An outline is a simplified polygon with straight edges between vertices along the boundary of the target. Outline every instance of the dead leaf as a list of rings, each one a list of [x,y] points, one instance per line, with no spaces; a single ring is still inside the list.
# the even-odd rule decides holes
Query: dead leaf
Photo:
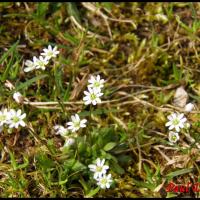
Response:
[[[174,100],[173,102],[174,106],[181,107],[181,108],[185,107],[186,104],[188,99],[188,93],[185,91],[183,86],[181,86],[178,88],[177,89],[174,96]]]

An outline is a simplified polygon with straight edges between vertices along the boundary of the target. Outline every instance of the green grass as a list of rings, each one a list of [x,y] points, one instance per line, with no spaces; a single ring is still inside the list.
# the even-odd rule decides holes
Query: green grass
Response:
[[[195,183],[199,181],[200,172],[199,165],[200,158],[198,145],[200,138],[199,98],[200,94],[199,67],[199,24],[200,3],[95,3],[89,4],[75,3],[0,3],[1,20],[0,35],[0,102],[1,108],[20,109],[26,114],[26,121],[27,127],[15,129],[11,133],[5,128],[0,134],[0,197],[149,197],[175,197],[187,195],[198,197],[198,193],[185,194],[164,192],[167,184],[172,181],[176,184],[185,184],[189,181]],[[167,106],[172,103],[175,89],[183,85],[189,96],[189,102],[196,103],[196,113],[185,114],[191,124],[190,135],[194,140],[192,144],[182,133],[180,141],[174,145],[169,145],[168,138],[168,131],[165,125],[167,121],[167,116],[172,110]],[[52,128],[57,124],[63,125],[70,120],[70,116],[79,112],[80,117],[88,120],[87,127],[80,130],[76,139],[75,144],[61,151],[64,142],[64,138],[54,133]],[[87,84],[88,79],[91,74],[95,75],[100,74],[106,81],[102,99],[104,103],[96,106],[87,106],[81,103]],[[24,73],[24,61],[40,54],[49,44],[59,47],[60,55],[44,70],[35,70],[28,73]],[[94,162],[98,157],[105,158],[114,181],[110,189],[104,190],[98,187],[89,170],[88,165]],[[30,102],[19,104],[15,102],[12,96],[17,90]],[[156,14],[164,14],[168,21],[156,18]],[[4,84],[9,82],[15,87],[11,90]]]

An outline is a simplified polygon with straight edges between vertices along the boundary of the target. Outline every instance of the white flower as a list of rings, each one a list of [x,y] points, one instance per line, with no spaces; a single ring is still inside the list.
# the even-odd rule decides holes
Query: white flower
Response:
[[[48,59],[48,60],[52,58],[57,56],[58,53],[59,55],[59,51],[57,51],[57,47],[56,45],[53,49],[51,45],[48,45],[48,48],[44,49],[43,48],[43,53],[40,54],[44,56]]]
[[[184,109],[185,111],[189,112],[193,110],[194,106],[194,104],[190,103],[186,104],[186,105]]]
[[[176,131],[179,132],[181,127],[182,128],[184,127],[184,123],[188,120],[184,117],[184,115],[182,112],[181,114],[177,113],[174,113],[166,117],[169,119],[169,122],[166,123],[165,126],[169,126],[169,130],[172,130],[174,127]]]
[[[98,185],[103,189],[108,188],[110,188],[110,186],[113,180],[112,181],[111,174],[106,175],[105,173],[103,176],[98,178],[97,181],[98,181],[97,184]]]
[[[26,67],[27,66],[24,70],[26,72],[28,72],[34,70],[36,67],[34,62],[30,60],[26,60],[25,63]]]
[[[64,137],[66,137],[67,136],[69,132],[68,129],[60,125],[56,125],[54,126],[54,130],[56,130],[56,132],[57,136],[58,134]]]
[[[91,84],[88,85],[89,88],[93,88],[99,91],[99,92],[102,90],[100,89],[104,87],[104,81],[105,83],[104,79],[101,79],[99,74],[98,76],[97,74],[97,77],[91,76],[91,78],[87,81]]]
[[[170,131],[169,133],[169,137],[168,137],[170,142],[172,143],[176,143],[179,139],[179,134],[176,132],[174,132]]]
[[[38,58],[34,56],[33,59],[34,64],[36,69],[40,69],[45,70],[47,63],[48,65],[49,60],[45,57],[39,56],[39,58]]]
[[[63,148],[66,147],[68,147],[74,144],[75,143],[75,139],[70,137],[68,137],[68,139],[67,137],[64,145]]]
[[[96,103],[101,103],[101,99],[99,97],[103,95],[103,93],[99,92],[100,91],[93,88],[88,88],[89,91],[84,91],[85,96],[86,95],[83,99],[83,100],[86,106],[87,105],[92,103],[94,105],[98,104]]]
[[[185,129],[189,129],[191,127],[190,123],[185,123],[184,126]]]
[[[11,112],[6,109],[5,109],[1,111],[0,112],[0,126],[4,126],[2,125],[7,124],[11,117],[10,113]]]
[[[69,125],[68,126],[68,129],[72,131],[73,132],[74,132],[80,129],[81,128],[82,128],[86,127],[86,124],[84,124],[88,121],[86,119],[80,120],[80,118],[78,114],[74,114],[76,115],[72,115],[71,118],[72,121],[65,124]]]
[[[18,103],[21,103],[23,101],[23,97],[20,92],[15,92],[13,95],[14,100]]]
[[[26,114],[25,113],[21,115],[21,111],[20,109],[16,111],[13,109],[11,109],[10,112],[11,118],[8,122],[9,126],[9,128],[14,128],[12,127],[18,128],[19,124],[20,125],[24,127],[25,126],[25,122],[23,120],[26,116]]]
[[[97,158],[96,163],[97,164],[91,164],[87,166],[90,168],[90,171],[94,172],[94,179],[96,179],[100,177],[104,174],[106,174],[106,173],[109,168],[109,166],[105,165],[104,166],[105,160],[106,159],[102,159],[102,162],[100,158]]]

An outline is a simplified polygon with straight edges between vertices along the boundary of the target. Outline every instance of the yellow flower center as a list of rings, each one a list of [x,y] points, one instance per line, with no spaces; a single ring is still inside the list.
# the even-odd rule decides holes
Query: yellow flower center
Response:
[[[6,116],[4,115],[0,115],[0,121],[4,121],[6,118]]]
[[[97,165],[96,170],[97,172],[101,172],[102,171],[102,167],[98,166]]]
[[[94,87],[99,87],[100,85],[100,83],[96,81],[94,84]]]
[[[94,100],[96,99],[96,95],[95,94],[91,94],[91,99]]]
[[[74,123],[74,127],[79,128],[80,126],[80,121],[78,121]]]
[[[46,54],[49,56],[53,56],[53,52],[50,51]]]
[[[180,121],[178,119],[174,119],[173,122],[174,125],[178,125]]]
[[[106,178],[102,178],[101,180],[101,184],[105,185],[107,183],[107,179]]]
[[[17,116],[13,117],[12,121],[15,123],[19,122],[20,121],[19,117],[15,117]]]

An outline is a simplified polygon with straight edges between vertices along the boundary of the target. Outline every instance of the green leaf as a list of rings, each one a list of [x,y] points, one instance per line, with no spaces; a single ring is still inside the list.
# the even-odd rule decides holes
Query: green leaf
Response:
[[[40,2],[36,5],[38,5],[37,8],[36,16],[38,19],[45,18],[47,11],[49,7],[49,3],[45,2]]]
[[[68,101],[69,97],[70,97],[70,93],[72,86],[72,80],[73,80],[72,76],[71,77],[70,75],[69,84],[64,94],[63,101]]]
[[[27,88],[33,83],[48,76],[47,74],[44,74],[40,75],[29,80],[16,86],[16,89],[14,90],[18,91],[22,89]]]
[[[170,198],[177,197],[177,194],[176,194],[169,192],[168,191],[166,198]]]
[[[112,8],[114,4],[112,3],[114,2],[102,2],[102,6],[103,6],[107,9],[111,11]]]
[[[70,16],[73,16],[79,24],[81,24],[80,15],[75,2],[71,2],[69,3],[68,1],[67,6],[67,10]]]
[[[118,157],[117,157],[120,164],[122,165],[126,165],[130,163],[133,159],[132,156],[123,154],[122,155],[118,155]]]
[[[177,14],[176,16],[176,20],[180,26],[186,30],[187,31],[191,33],[193,33],[193,32],[192,28],[191,28],[185,24],[181,21],[179,16]]]
[[[87,167],[80,162],[78,161],[77,160],[72,168],[73,171],[78,171],[86,169]]]
[[[171,178],[181,175],[192,172],[193,170],[193,168],[185,168],[187,169],[176,170],[178,171],[172,172],[166,175],[168,177],[166,178]]]
[[[175,80],[178,81],[181,79],[182,75],[182,71],[177,68],[175,64],[173,64],[173,72]]]
[[[63,185],[68,182],[68,176],[65,180],[57,182],[52,182],[51,185]]]
[[[125,173],[125,170],[117,163],[115,162],[110,165],[113,167],[111,167],[113,171],[121,175]]]
[[[117,144],[118,143],[112,142],[108,143],[104,146],[103,150],[104,149],[106,151],[108,151],[114,148]]]
[[[79,181],[83,187],[85,192],[86,192],[86,194],[89,189],[87,185],[87,184],[81,176]]]
[[[152,178],[153,174],[151,170],[148,166],[149,165],[147,165],[144,163],[143,162],[143,166],[146,173],[146,178],[149,183],[153,184]]]
[[[9,55],[14,55],[14,53],[19,42],[18,41],[12,45],[8,51],[4,53],[0,60],[0,64],[1,64],[7,59]],[[9,63],[8,63],[6,68],[1,78],[1,81],[5,81],[7,79],[8,75],[9,72],[11,67],[12,67],[13,59],[14,59],[13,56],[12,56]]]
[[[10,155],[11,163],[12,166],[15,171],[17,168],[17,163],[16,163],[14,154],[10,151],[8,151],[9,155]]]
[[[189,94],[190,97],[199,102],[200,102],[200,96]]]
[[[143,181],[138,181],[134,179],[133,178],[133,182],[139,187],[147,188],[153,191],[154,190],[156,186],[154,184],[142,182]]]
[[[53,160],[49,159],[46,154],[40,154],[36,156],[37,163],[38,163],[41,168],[46,169],[52,168],[55,164],[54,164]]]
[[[17,166],[17,169],[22,169],[27,167],[29,163],[29,161],[27,157],[24,157],[24,163]]]
[[[13,53],[16,48],[17,44],[18,46],[19,41],[18,41],[12,45],[9,50],[5,52],[2,56],[0,60],[0,64],[2,64],[3,61],[7,58],[10,53]]]
[[[100,188],[98,187],[92,190],[89,190],[91,191],[87,194],[85,198],[91,198],[92,197],[99,192]]]
[[[73,157],[72,159],[70,159],[66,161],[65,161],[64,165],[65,167],[74,171],[78,171],[86,169],[86,166],[82,164],[82,163],[77,160],[76,161]]]

